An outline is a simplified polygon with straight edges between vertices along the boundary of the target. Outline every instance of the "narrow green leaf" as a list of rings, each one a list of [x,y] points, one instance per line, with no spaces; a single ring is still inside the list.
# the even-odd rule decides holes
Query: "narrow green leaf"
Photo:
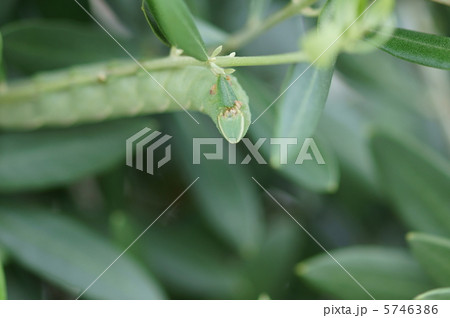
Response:
[[[450,288],[440,288],[438,289],[434,289],[421,294],[415,297],[415,300],[450,300]]]
[[[406,237],[413,253],[429,276],[440,286],[445,287],[450,285],[450,240],[446,238],[420,233],[411,233]]]
[[[408,61],[414,63],[426,66],[442,69],[450,70],[450,37],[447,37],[424,33],[403,29],[396,29],[390,40],[379,48],[394,56]]]
[[[326,110],[321,120],[318,131],[324,135],[332,146],[335,153],[338,158],[340,168],[342,171],[342,175],[351,180],[350,182],[355,182],[360,192],[358,199],[363,199],[363,193],[368,193],[374,195],[379,193],[376,180],[375,170],[368,143],[367,128],[368,120],[359,114],[360,109],[357,104],[346,102],[345,103],[335,102],[330,105]]]
[[[30,73],[61,68],[79,64],[101,62],[110,59],[122,58],[126,56],[121,48],[112,40],[102,30],[97,27],[87,26],[71,22],[65,22],[43,21],[36,20],[32,21],[22,21],[7,25],[1,29],[4,39],[4,55],[8,65],[12,65],[23,71]],[[134,43],[130,42],[125,42],[121,39],[121,43],[125,45],[130,52],[136,52]]]
[[[450,187],[450,163],[433,150],[407,137],[400,137],[387,132],[374,132],[371,141],[371,146],[379,173],[380,180],[383,188],[395,207],[396,211],[405,223],[412,229],[437,234],[446,235],[450,234],[450,220],[448,216],[450,204],[450,197],[447,192]]]
[[[282,102],[278,105],[279,113],[277,122],[276,137],[293,137],[301,141],[307,138],[313,137],[327,100],[334,68],[321,69],[302,63],[295,66],[291,73],[286,81],[287,87],[282,91],[285,91],[282,98]],[[278,156],[279,152],[274,154]]]
[[[169,39],[168,41],[159,26],[152,15],[147,11],[149,11],[147,1],[143,0],[142,5],[142,10],[147,21],[149,25],[153,32],[158,38],[160,40],[165,44],[169,46],[170,46]]]
[[[186,182],[190,182],[197,177],[201,177],[191,190],[195,197],[202,215],[206,221],[224,241],[245,256],[253,255],[258,250],[264,229],[263,208],[258,198],[257,189],[245,165],[240,165],[239,156],[235,164],[228,164],[228,147],[235,147],[218,135],[211,125],[204,121],[199,125],[190,122],[181,117],[177,117],[176,131],[174,131],[174,146],[185,156],[178,158],[183,168],[183,174],[187,177]],[[215,145],[206,145],[200,146],[200,164],[193,164],[193,138],[199,137],[217,137],[224,142],[218,146],[218,151],[223,150],[223,159],[217,160],[206,160],[204,153],[215,153]]]
[[[165,0],[145,0],[157,26],[157,31],[161,33],[159,36],[163,36],[171,45],[183,50],[186,54],[205,62],[208,58],[204,43],[196,26],[191,13],[183,0],[173,0],[169,1]]]
[[[3,0],[0,5],[0,25],[2,25],[8,21],[12,16],[16,7],[18,0]]]
[[[305,160],[301,165],[291,163],[281,166],[278,170],[282,175],[294,182],[313,191],[331,193],[336,191],[339,186],[340,174],[339,163],[335,154],[327,139],[323,138],[322,135],[315,135],[313,138],[321,155],[322,155],[325,164],[318,164],[317,159],[311,152],[311,148],[307,152],[312,155],[313,160]],[[299,154],[300,148],[293,148],[288,151],[294,152],[296,156]],[[303,142],[299,141],[301,146]]]
[[[6,285],[5,276],[3,270],[3,268],[2,263],[0,258],[0,300],[6,300],[7,298]]]
[[[84,177],[107,170],[120,162],[125,156],[125,140],[148,124],[148,120],[143,118],[119,120],[64,129],[48,129],[25,133],[8,133],[0,134],[0,191],[11,191],[40,189],[58,186],[72,182]]]
[[[42,298],[43,287],[42,280],[38,277],[22,267],[18,266],[11,262],[10,265],[10,269],[7,273],[5,270],[5,279],[7,283],[7,300],[41,300]]]
[[[367,246],[360,246],[341,249],[332,252],[333,257],[376,299],[410,299],[416,295],[433,287],[414,259],[404,249]],[[298,275],[320,291],[342,299],[371,299],[369,295],[328,255],[321,254],[299,264],[296,271]]]
[[[180,215],[177,221],[171,222],[170,227],[158,222],[135,244],[133,249],[129,251],[136,255],[148,265],[151,271],[170,293],[177,295],[183,294],[196,299],[247,299],[251,288],[250,283],[243,270],[242,262],[223,249],[223,245],[219,241],[214,239],[199,220],[199,216],[189,209],[181,211],[184,216]],[[112,215],[111,229],[116,240],[124,250],[141,232],[146,226],[139,225],[130,217],[130,213],[117,212]]]
[[[122,252],[107,240],[78,223],[66,217],[47,210],[0,206],[0,244],[7,249],[11,257],[36,274],[70,292],[76,297],[96,279],[117,257]],[[128,254],[124,254],[114,265],[109,268],[101,278],[86,291],[84,297],[96,299],[160,299],[165,297],[163,292],[156,282],[145,269]]]
[[[334,67],[324,69],[309,66],[308,64],[303,63],[295,66],[288,75],[284,87],[283,91],[285,91],[281,102],[278,106],[278,118],[276,121],[276,129],[275,136],[281,138],[296,138],[298,145],[293,145],[288,148],[288,165],[280,165],[280,151],[281,147],[274,147],[271,152],[271,163],[275,168],[279,168],[285,175],[306,184],[315,190],[323,188],[331,192],[337,188],[339,176],[337,164],[331,148],[327,146],[326,140],[321,139],[321,147],[318,148],[325,160],[325,164],[321,166],[315,157],[313,161],[306,161],[301,165],[294,165],[303,144],[306,138],[314,138],[316,129],[320,119],[327,100],[333,74]],[[305,175],[304,170],[310,171]],[[314,142],[319,143],[317,139]]]
[[[279,173],[301,186],[317,192],[331,192],[336,190],[339,182],[339,169],[337,160],[331,148],[328,144],[326,139],[322,138],[314,138],[326,164],[324,165],[319,165],[313,160],[306,161],[301,165],[295,165],[291,163],[296,159],[290,160],[291,164],[283,165],[278,169]],[[239,79],[252,102],[254,113],[259,114],[265,112],[254,124],[250,125],[249,133],[255,141],[259,138],[270,138],[274,136],[273,122],[277,121],[275,113],[275,107],[267,108],[273,100],[278,96],[257,79],[248,75],[238,74]],[[268,141],[266,145],[261,148],[261,153],[268,162],[269,160],[271,149]],[[290,150],[294,155],[298,155],[299,149],[294,149],[290,145]],[[303,144],[302,140],[299,144]]]

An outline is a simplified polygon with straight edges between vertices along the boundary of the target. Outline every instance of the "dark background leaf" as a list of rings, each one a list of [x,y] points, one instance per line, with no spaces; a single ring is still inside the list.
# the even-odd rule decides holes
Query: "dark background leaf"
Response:
[[[75,298],[97,278],[119,255],[121,251],[108,241],[84,226],[64,216],[43,209],[5,206],[3,204],[0,208],[0,243],[5,246],[13,258],[39,275],[68,290]],[[124,255],[90,288],[86,292],[85,297],[99,299],[161,299],[165,297],[164,292],[144,267],[129,255]],[[58,236],[58,240],[53,239]]]
[[[120,47],[102,30],[94,26],[86,26],[82,24],[66,21],[55,21],[34,20],[30,21],[23,21],[8,25],[0,29],[3,34],[4,40],[4,53],[5,59],[10,67],[12,66],[27,73],[33,73],[38,71],[56,69],[81,64],[99,62],[111,59],[125,58],[127,56]],[[125,41],[122,45],[126,45],[128,50],[132,53],[136,53],[136,47],[131,41]]]
[[[110,169],[125,159],[125,140],[149,124],[148,119],[142,118],[119,120],[98,124],[91,124],[65,129],[48,129],[25,133],[0,133],[0,191],[18,191],[48,188],[67,184],[88,176]]]
[[[399,136],[385,132],[377,132],[373,134],[371,143],[379,173],[381,185],[386,193],[391,199],[399,215],[407,225],[414,229],[437,234],[450,234],[450,219],[448,215],[450,203],[450,198],[446,193],[450,186],[450,167],[449,162],[426,146],[406,137]]]

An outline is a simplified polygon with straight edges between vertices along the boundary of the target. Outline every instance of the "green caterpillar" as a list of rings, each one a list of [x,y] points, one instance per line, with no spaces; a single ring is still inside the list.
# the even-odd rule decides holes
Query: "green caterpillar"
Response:
[[[234,76],[214,75],[208,67],[197,66],[151,71],[154,81],[148,74],[134,64],[125,63],[106,64],[76,67],[66,70],[43,73],[25,81],[14,83],[0,90],[0,128],[13,129],[34,129],[45,126],[63,126],[142,114],[149,114],[183,110],[167,93],[165,89],[184,107],[188,110],[203,112],[211,117],[220,131],[229,142],[238,142],[245,134],[250,124],[250,114],[247,95]]]

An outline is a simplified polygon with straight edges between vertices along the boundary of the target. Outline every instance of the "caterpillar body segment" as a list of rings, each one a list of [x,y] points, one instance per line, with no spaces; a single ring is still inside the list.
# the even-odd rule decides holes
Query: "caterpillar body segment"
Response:
[[[228,100],[224,102],[218,83],[219,78],[204,66],[191,66],[180,68],[150,71],[151,77],[136,65],[125,63],[76,67],[67,70],[42,73],[28,80],[13,83],[0,90],[0,128],[14,130],[28,130],[43,127],[59,127],[123,117],[183,110],[180,105],[189,111],[198,111],[209,115],[226,139],[232,142],[238,142],[245,134],[250,124],[250,114],[247,95],[234,76],[227,75],[229,84],[239,105],[239,109]],[[229,128],[227,123],[237,122],[238,131]],[[211,89],[216,84],[218,93],[212,94]]]

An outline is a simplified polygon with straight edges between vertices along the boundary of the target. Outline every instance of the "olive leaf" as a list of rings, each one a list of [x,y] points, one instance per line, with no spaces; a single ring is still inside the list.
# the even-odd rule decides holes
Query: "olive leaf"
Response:
[[[407,240],[413,253],[424,269],[434,281],[434,282],[440,286],[445,287],[450,285],[450,240],[446,238],[422,233],[411,233],[407,235]]]
[[[297,184],[313,191],[322,192],[330,192],[335,191],[338,185],[340,174],[337,159],[332,149],[328,144],[326,138],[314,138],[326,164],[324,165],[319,165],[313,160],[306,161],[301,165],[290,164],[278,166],[277,171],[284,176]],[[252,106],[255,112],[261,114],[265,112],[261,117],[250,126],[250,135],[256,140],[261,137],[268,138],[273,137],[274,128],[272,123],[278,120],[275,107],[266,107],[276,98],[276,94],[265,86],[263,82],[254,77],[249,75],[239,74],[239,79],[252,102]],[[272,148],[261,146],[261,153],[264,158],[269,158]],[[304,142],[300,140],[300,145]]]
[[[295,66],[290,74],[287,81],[288,85],[281,102],[278,107],[279,111],[278,119],[276,125],[276,137],[290,137],[297,138],[299,144],[307,138],[313,137],[327,100],[332,78],[334,71],[334,66],[325,69],[314,67],[306,63],[302,63]],[[279,157],[279,153],[273,153],[274,157]]]
[[[86,125],[64,129],[49,129],[30,132],[10,133],[0,134],[0,191],[5,192],[44,189],[63,185],[73,182],[81,178],[107,170],[119,163],[125,156],[125,150],[123,146],[126,138],[148,125],[148,119],[137,118],[90,125]]]
[[[287,284],[292,276],[292,269],[298,260],[298,255],[301,254],[305,246],[304,238],[306,235],[299,231],[297,224],[282,214],[278,214],[277,216],[270,218],[259,253],[248,262],[246,277],[252,280],[253,284],[260,294],[264,292],[268,294],[271,299],[283,299]]]
[[[77,296],[96,279],[105,268],[115,260],[121,251],[105,238],[79,223],[69,218],[42,208],[0,205],[0,243],[8,250],[10,257],[41,277]],[[84,297],[96,299],[161,299],[166,298],[164,292],[149,272],[137,261],[128,254],[124,254],[101,278],[86,291]]]
[[[397,248],[390,248],[371,246],[357,246],[342,249],[332,252],[333,257],[376,299],[410,299],[419,293],[429,289],[433,286],[412,256],[405,250]],[[296,271],[299,276],[320,291],[342,299],[372,299],[369,295],[327,254],[321,254],[300,263],[297,267]]]
[[[437,288],[439,289],[434,289],[421,294],[415,297],[415,300],[450,300],[450,288]]]
[[[292,181],[313,191],[320,192],[331,193],[336,192],[339,186],[340,172],[339,163],[334,150],[330,145],[328,141],[320,135],[315,135],[313,139],[319,149],[325,163],[326,164],[320,164],[315,160],[306,160],[301,164],[288,163],[287,165],[281,165],[279,169],[280,174]],[[310,147],[307,151],[311,152]]]
[[[324,187],[326,191],[331,192],[336,190],[339,178],[338,166],[332,149],[327,145],[326,140],[319,138],[316,134],[316,129],[323,112],[327,99],[334,70],[334,65],[327,68],[318,68],[305,63],[301,63],[294,66],[286,77],[284,94],[278,108],[278,115],[276,121],[275,136],[282,138],[296,138],[298,144],[290,146],[287,165],[280,165],[280,147],[274,147],[271,156],[271,165],[289,177],[305,181],[311,188],[318,189]],[[318,165],[318,158],[306,161],[300,165],[291,164],[299,153],[306,138],[313,138],[318,145],[317,147],[324,158],[324,164]],[[308,170],[311,177],[307,181],[303,176],[303,170]]]
[[[248,280],[241,268],[241,264],[228,261],[228,256],[221,248],[221,244],[211,238],[208,233],[199,228],[195,222],[189,222],[186,226],[173,224],[169,227],[153,227],[142,239],[139,255],[169,291],[176,293],[184,292],[194,297],[206,298],[233,299],[242,297],[242,293],[250,288]],[[186,248],[187,245],[196,248]]]
[[[32,73],[66,67],[81,64],[102,62],[106,60],[122,58],[124,55],[123,50],[113,41],[104,34],[104,31],[96,27],[88,26],[78,23],[66,21],[27,20],[16,22],[7,25],[1,29],[4,39],[4,56],[10,68],[12,66],[27,73]],[[120,39],[120,42],[133,54],[137,54],[136,43],[129,40]]]
[[[146,14],[145,6],[143,4],[144,12],[151,27],[157,36],[164,42],[169,42],[171,45],[183,50],[188,55],[202,61],[207,61],[208,57],[204,43],[196,26],[191,13],[183,0],[144,0],[148,6],[149,12],[152,15],[153,19]]]
[[[380,47],[384,51],[394,56],[405,60],[414,63],[435,68],[450,70],[450,37],[447,37],[398,28],[395,31],[390,40]]]
[[[169,46],[171,45],[170,43],[165,36],[157,23],[154,18],[149,11],[148,5],[146,1],[144,0],[143,0],[142,5],[142,10],[147,21],[150,27],[156,36],[165,44]]]
[[[12,17],[14,13],[14,9],[17,7],[18,1],[19,0],[2,0],[0,4],[0,25],[2,25],[6,23]]]

